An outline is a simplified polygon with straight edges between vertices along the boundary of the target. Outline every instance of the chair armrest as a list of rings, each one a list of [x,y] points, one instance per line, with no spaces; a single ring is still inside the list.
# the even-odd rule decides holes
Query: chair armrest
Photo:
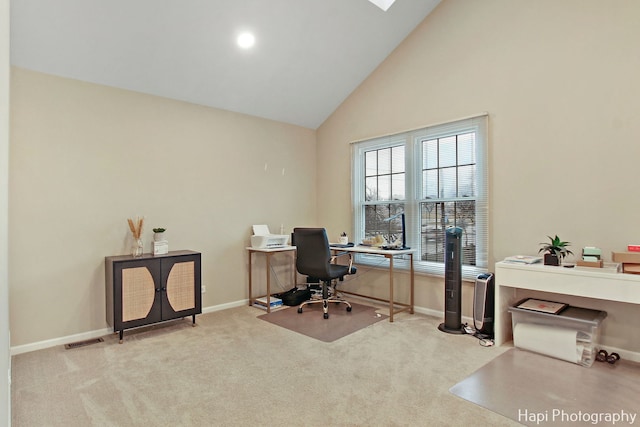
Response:
[[[348,268],[349,266],[349,273],[347,274],[353,274],[355,273],[353,265],[353,254],[352,252],[348,252],[344,251],[346,252],[340,252],[335,254],[331,257],[330,262],[332,262],[336,261],[339,257],[347,255],[349,258],[349,263]]]
[[[352,258],[352,254],[351,252],[343,251],[344,252],[339,252],[334,254],[331,258],[330,261],[332,262],[334,261],[341,256],[347,255],[351,258]]]

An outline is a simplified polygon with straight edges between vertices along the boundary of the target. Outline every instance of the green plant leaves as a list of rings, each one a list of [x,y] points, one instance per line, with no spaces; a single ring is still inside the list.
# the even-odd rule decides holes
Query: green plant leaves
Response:
[[[561,240],[556,234],[555,237],[547,236],[551,243],[539,243],[544,246],[540,248],[538,253],[543,252],[553,253],[562,258],[569,254],[573,255],[573,253],[566,247],[570,245],[570,242],[566,242]]]

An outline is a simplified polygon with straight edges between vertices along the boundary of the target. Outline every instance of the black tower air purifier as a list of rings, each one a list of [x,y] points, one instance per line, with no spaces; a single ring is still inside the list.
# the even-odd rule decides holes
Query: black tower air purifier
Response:
[[[437,327],[442,331],[454,334],[464,334],[461,318],[461,302],[462,258],[461,243],[462,229],[459,227],[448,227],[445,232],[445,321]]]
[[[493,338],[494,334],[494,275],[490,273],[478,275],[475,283],[474,292],[473,315],[474,327],[478,333]]]

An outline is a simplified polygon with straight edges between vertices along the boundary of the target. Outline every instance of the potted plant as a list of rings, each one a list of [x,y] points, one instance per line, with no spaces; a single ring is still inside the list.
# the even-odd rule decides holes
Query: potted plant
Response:
[[[566,248],[570,245],[570,242],[562,241],[557,235],[553,238],[549,235],[550,243],[539,243],[543,246],[539,249],[539,253],[544,251],[544,265],[552,265],[559,266],[561,261],[565,256],[569,254],[574,254]]]
[[[153,228],[154,236],[154,241],[156,241],[156,242],[164,240],[164,232],[167,230],[164,228]]]

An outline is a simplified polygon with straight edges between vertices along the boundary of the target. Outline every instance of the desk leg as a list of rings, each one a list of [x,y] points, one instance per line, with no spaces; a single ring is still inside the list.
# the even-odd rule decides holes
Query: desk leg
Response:
[[[389,320],[393,323],[394,309],[394,296],[393,292],[394,284],[394,256],[387,256],[390,262],[389,273],[389,287],[390,285],[389,296],[390,300],[389,302],[390,316]]]
[[[249,269],[248,273],[249,283],[249,306],[252,306],[253,303],[252,298],[252,258],[253,252],[249,250],[249,264],[248,269]]]
[[[410,314],[414,314],[414,268],[413,261],[414,263],[413,253],[410,253]]]
[[[296,265],[296,257],[295,253],[293,254],[292,255],[292,265],[291,263],[292,271],[292,285],[293,287],[297,287]]]
[[[270,269],[271,259],[272,253],[266,253],[266,290],[267,294],[266,297],[267,305],[266,309],[267,313],[270,313],[271,309],[270,302],[270,294],[271,296],[270,289],[271,289],[270,282]]]

